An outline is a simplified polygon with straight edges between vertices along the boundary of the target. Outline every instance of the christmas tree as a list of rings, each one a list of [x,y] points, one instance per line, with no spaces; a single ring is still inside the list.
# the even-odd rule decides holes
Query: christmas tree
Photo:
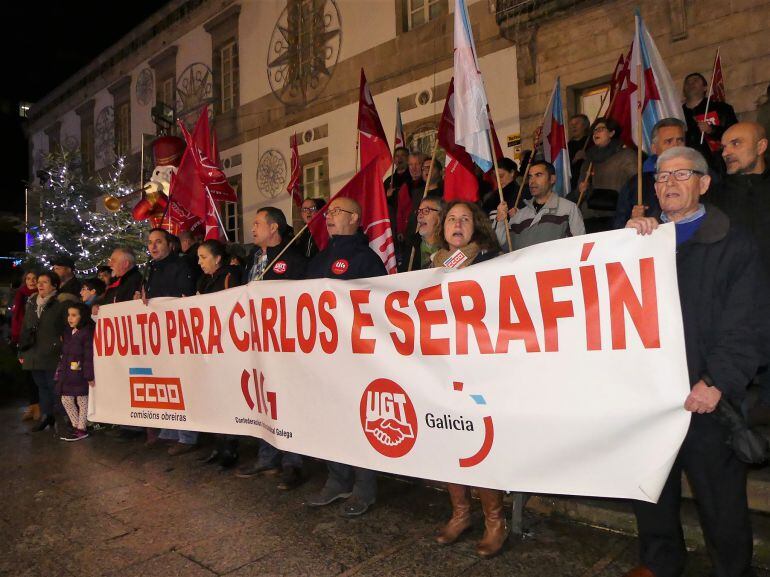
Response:
[[[133,248],[140,263],[145,260],[144,241],[148,227],[147,222],[136,222],[126,206],[115,212],[98,211],[95,202],[100,195],[111,195],[119,198],[129,193],[131,189],[124,180],[125,159],[121,158],[109,169],[106,177],[87,178],[83,175],[79,153],[62,150],[48,155],[37,193],[40,199],[40,225],[28,227],[28,256],[40,266],[50,269],[50,262],[56,255],[66,255],[74,259],[79,276],[95,276],[98,266],[106,263],[114,248],[120,246]]]

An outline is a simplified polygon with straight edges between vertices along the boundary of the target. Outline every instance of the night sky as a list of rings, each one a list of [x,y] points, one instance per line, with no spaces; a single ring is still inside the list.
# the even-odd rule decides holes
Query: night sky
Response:
[[[3,6],[3,31],[0,35],[0,47],[5,68],[0,89],[0,132],[6,140],[2,148],[10,153],[4,160],[11,169],[0,186],[0,194],[4,202],[0,211],[24,215],[24,182],[28,176],[28,152],[23,123],[18,115],[19,101],[35,102],[91,61],[165,4],[169,0],[122,0],[107,2],[91,0],[49,1],[29,1],[13,2]],[[0,231],[0,256],[23,249],[23,237]]]

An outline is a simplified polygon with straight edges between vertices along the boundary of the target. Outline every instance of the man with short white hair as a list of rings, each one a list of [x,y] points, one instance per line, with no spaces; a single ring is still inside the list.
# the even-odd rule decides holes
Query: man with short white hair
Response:
[[[112,273],[112,282],[107,285],[107,289],[101,301],[104,304],[133,300],[135,293],[141,291],[142,280],[142,276],[136,266],[136,259],[135,254],[131,248],[125,247],[119,247],[114,249],[108,262]]]
[[[696,500],[706,544],[713,566],[713,574],[723,577],[745,577],[751,575],[752,539],[746,492],[746,465],[737,459],[727,441],[729,431],[716,417],[724,410],[723,403],[739,404],[760,362],[759,323],[767,324],[768,318],[754,319],[762,294],[766,292],[757,245],[747,233],[733,226],[722,210],[700,202],[710,183],[707,163],[701,154],[689,148],[674,147],[661,154],[657,162],[655,189],[662,212],[659,222],[674,222],[676,227],[677,273],[691,392],[684,401],[684,409],[692,413],[690,426],[657,504],[633,501],[637,521],[642,565],[628,576],[679,577],[684,571],[686,551],[679,514],[681,499],[681,475],[686,472]],[[649,216],[630,219],[627,226],[642,234],[650,234],[658,227],[659,221]]]

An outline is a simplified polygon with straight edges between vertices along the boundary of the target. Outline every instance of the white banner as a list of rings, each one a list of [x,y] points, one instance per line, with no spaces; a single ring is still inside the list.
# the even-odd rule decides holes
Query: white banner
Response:
[[[90,397],[89,418],[94,421],[262,437],[280,449],[358,466],[417,477],[508,490],[656,500],[686,432],[690,415],[682,408],[689,388],[676,275],[674,226],[668,224],[646,238],[626,229],[541,244],[460,270],[431,270],[360,280],[261,281],[209,295],[108,305],[100,308],[95,339],[96,385]]]

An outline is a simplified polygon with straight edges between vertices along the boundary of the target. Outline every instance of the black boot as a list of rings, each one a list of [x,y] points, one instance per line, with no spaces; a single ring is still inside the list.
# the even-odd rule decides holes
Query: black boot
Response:
[[[208,456],[198,459],[205,464],[216,464],[219,460],[221,455],[219,449],[214,449]]]
[[[237,464],[239,457],[237,451],[226,450],[221,453],[220,464],[223,469],[227,469],[231,468]]]
[[[52,429],[55,424],[55,417],[52,415],[46,415],[30,430],[33,432],[39,432],[45,430],[49,425]]]

